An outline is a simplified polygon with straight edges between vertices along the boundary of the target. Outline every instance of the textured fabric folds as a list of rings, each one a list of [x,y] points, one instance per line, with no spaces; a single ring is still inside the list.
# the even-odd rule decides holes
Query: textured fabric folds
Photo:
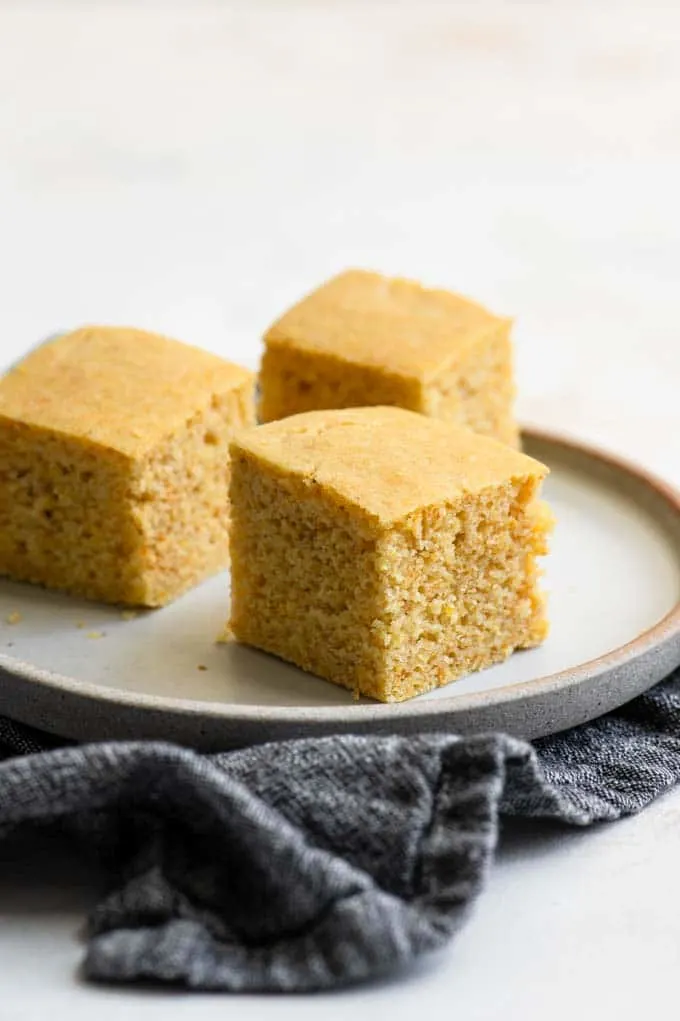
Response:
[[[211,756],[160,743],[115,743],[41,750],[41,735],[0,718],[0,839],[35,828],[70,832],[100,859],[110,878],[110,892],[90,916],[84,972],[90,979],[117,982],[148,980],[180,984],[191,989],[246,991],[305,991],[339,986],[397,970],[421,954],[444,945],[463,924],[492,864],[501,814],[548,819],[581,826],[635,813],[680,780],[680,672],[640,698],[594,722],[531,745],[497,733],[464,738],[443,734],[410,738],[342,736],[265,745]]]

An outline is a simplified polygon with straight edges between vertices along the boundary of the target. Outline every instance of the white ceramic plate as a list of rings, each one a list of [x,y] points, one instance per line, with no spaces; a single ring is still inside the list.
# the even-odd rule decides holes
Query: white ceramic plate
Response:
[[[228,577],[217,576],[166,609],[141,613],[133,620],[125,620],[119,611],[28,586],[0,580],[0,713],[77,740],[155,737],[213,749],[248,742],[341,731],[503,730],[529,739],[577,724],[617,706],[651,686],[680,663],[680,497],[668,487],[635,468],[599,452],[559,438],[533,433],[526,435],[526,449],[553,469],[545,491],[558,519],[551,555],[546,560],[552,631],[543,648],[515,654],[508,662],[398,706],[352,701],[350,693],[256,650],[215,644],[228,613]],[[18,624],[6,622],[14,614],[21,615]]]

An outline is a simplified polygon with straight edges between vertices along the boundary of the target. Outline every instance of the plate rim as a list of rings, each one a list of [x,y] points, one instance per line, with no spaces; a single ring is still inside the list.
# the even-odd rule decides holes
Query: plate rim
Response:
[[[672,644],[680,664],[680,597],[671,609],[657,622],[629,641],[597,657],[551,674],[479,692],[445,695],[435,702],[414,700],[397,703],[378,703],[319,706],[283,706],[246,703],[213,702],[144,693],[78,679],[34,665],[0,651],[0,670],[37,688],[95,703],[99,707],[108,706],[160,713],[174,717],[208,717],[214,722],[278,726],[294,724],[317,726],[329,730],[334,726],[365,728],[373,724],[383,727],[408,721],[412,725],[431,723],[438,717],[443,720],[492,707],[499,711],[523,703],[530,713],[529,703],[558,691],[565,696],[588,680],[593,680]],[[565,454],[603,465],[617,476],[625,476],[652,493],[680,527],[680,489],[625,457],[610,452],[595,444],[544,428],[531,426],[522,431],[530,442],[561,449]]]

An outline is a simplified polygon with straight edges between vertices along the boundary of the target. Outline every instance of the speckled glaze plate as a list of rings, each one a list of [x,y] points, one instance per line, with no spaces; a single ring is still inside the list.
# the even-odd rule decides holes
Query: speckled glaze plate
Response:
[[[0,581],[0,712],[57,734],[83,740],[155,738],[214,750],[252,742],[336,732],[503,731],[531,739],[584,722],[625,702],[656,683],[680,663],[680,494],[640,470],[600,451],[557,437],[530,431],[525,438],[527,451],[552,467],[545,491],[558,519],[552,551],[546,562],[552,631],[543,648],[515,654],[510,661],[403,704],[353,703],[349,693],[265,654],[244,647],[215,644],[228,612],[228,576],[215,577],[171,606],[124,619],[119,611],[29,586]]]

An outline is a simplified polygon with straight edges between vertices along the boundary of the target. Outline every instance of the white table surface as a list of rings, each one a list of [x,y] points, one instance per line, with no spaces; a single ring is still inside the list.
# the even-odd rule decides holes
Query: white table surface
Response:
[[[680,483],[678,439],[680,210],[680,8],[673,3],[562,0],[453,3],[255,0],[236,2],[0,2],[0,353],[6,363],[46,334],[87,321],[128,323],[162,331],[256,365],[261,329],[296,296],[347,264],[378,268],[461,290],[518,319],[516,330],[522,418],[608,445]],[[593,831],[566,833],[545,827],[512,828],[505,836],[490,883],[470,924],[453,946],[396,980],[339,994],[301,998],[198,996],[89,988],[78,981],[79,926],[102,881],[51,847],[0,849],[0,1016],[3,1021],[176,1018],[329,1018],[453,1014],[466,1020],[671,1017],[680,962],[680,792],[669,795],[636,819]]]

